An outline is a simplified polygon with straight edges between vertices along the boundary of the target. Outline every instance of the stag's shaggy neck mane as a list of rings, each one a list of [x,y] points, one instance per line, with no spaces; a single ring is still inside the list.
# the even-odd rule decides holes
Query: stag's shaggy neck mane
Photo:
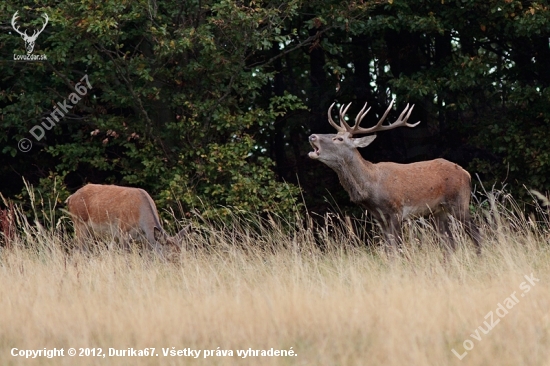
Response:
[[[374,164],[362,158],[359,151],[355,150],[353,154],[339,164],[336,164],[330,167],[337,173],[342,185],[349,195],[352,202],[357,203],[363,203],[371,197],[372,185],[374,181],[373,170],[373,166]]]

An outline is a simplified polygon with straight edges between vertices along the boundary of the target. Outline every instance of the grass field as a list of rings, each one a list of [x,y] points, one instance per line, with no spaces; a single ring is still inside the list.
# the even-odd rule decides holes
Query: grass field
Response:
[[[461,237],[459,250],[446,260],[432,229],[418,221],[405,226],[406,244],[401,255],[389,257],[379,248],[380,238],[370,233],[366,247],[357,227],[351,230],[347,221],[336,218],[316,232],[297,225],[290,229],[265,221],[260,228],[243,219],[231,227],[204,226],[202,232],[188,238],[189,249],[164,261],[147,254],[99,249],[94,253],[66,252],[63,248],[71,243],[72,238],[54,227],[50,230],[25,224],[11,248],[2,249],[0,263],[0,364],[51,365],[376,365],[550,365],[550,257],[547,222],[542,211],[538,222],[494,203],[478,215],[484,237],[484,251],[478,258],[470,241]],[[26,359],[11,352],[45,349],[64,348],[65,357]],[[153,357],[109,357],[109,348],[120,350],[155,348]],[[256,356],[249,350],[268,350],[272,349],[296,354],[292,356]],[[163,351],[201,350],[200,356],[164,356]],[[103,353],[107,356],[78,356],[81,348],[89,348],[88,352]],[[76,348],[77,356],[66,356],[70,347]],[[236,353],[245,349],[247,357]]]

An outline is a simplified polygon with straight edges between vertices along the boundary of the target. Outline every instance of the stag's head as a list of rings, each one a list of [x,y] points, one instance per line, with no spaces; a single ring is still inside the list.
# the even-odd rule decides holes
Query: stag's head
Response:
[[[375,126],[368,128],[363,128],[359,126],[362,120],[370,110],[366,103],[355,119],[355,124],[352,128],[345,120],[345,116],[351,104],[341,106],[339,112],[339,124],[336,124],[332,118],[332,110],[334,103],[330,106],[328,113],[328,119],[330,124],[337,130],[337,134],[314,134],[309,137],[310,143],[314,150],[308,154],[310,158],[319,160],[331,167],[337,166],[353,158],[357,153],[357,148],[366,147],[376,138],[376,134],[362,137],[354,137],[358,135],[370,134],[381,131],[389,130],[400,126],[414,127],[420,123],[410,124],[406,123],[414,107],[407,105],[397,120],[389,125],[382,125],[393,106],[394,101],[392,101],[382,117]]]
[[[37,38],[45,28],[48,23],[49,18],[47,14],[45,13],[42,15],[45,21],[43,22],[42,29],[38,30],[34,30],[31,36],[27,35],[27,29],[24,33],[19,30],[19,26],[16,26],[16,23],[18,11],[16,11],[12,18],[11,23],[13,28],[17,33],[21,35],[25,43],[25,47],[29,56],[33,52],[35,44]]]

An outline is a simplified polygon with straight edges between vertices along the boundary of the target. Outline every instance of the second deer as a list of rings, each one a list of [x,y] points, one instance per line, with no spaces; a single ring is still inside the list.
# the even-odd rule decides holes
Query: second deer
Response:
[[[85,245],[86,239],[95,236],[103,236],[118,237],[125,248],[129,246],[129,240],[143,237],[158,254],[162,245],[177,248],[189,229],[184,229],[174,236],[169,236],[162,227],[155,204],[149,194],[143,189],[110,185],[88,184],[78,190],[66,200],[68,211],[74,223],[77,241],[81,246]]]

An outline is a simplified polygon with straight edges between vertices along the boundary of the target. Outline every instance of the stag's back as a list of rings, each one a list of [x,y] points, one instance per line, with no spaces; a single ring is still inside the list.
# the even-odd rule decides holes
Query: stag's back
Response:
[[[470,195],[470,174],[456,164],[443,159],[436,159],[409,164],[385,163],[372,164],[374,175],[378,177],[377,183],[372,185],[371,201],[373,198],[377,206],[389,205],[388,212],[393,207],[403,219],[411,215],[424,215],[432,213],[436,213],[442,209],[448,209],[453,212],[463,212],[468,210]]]

